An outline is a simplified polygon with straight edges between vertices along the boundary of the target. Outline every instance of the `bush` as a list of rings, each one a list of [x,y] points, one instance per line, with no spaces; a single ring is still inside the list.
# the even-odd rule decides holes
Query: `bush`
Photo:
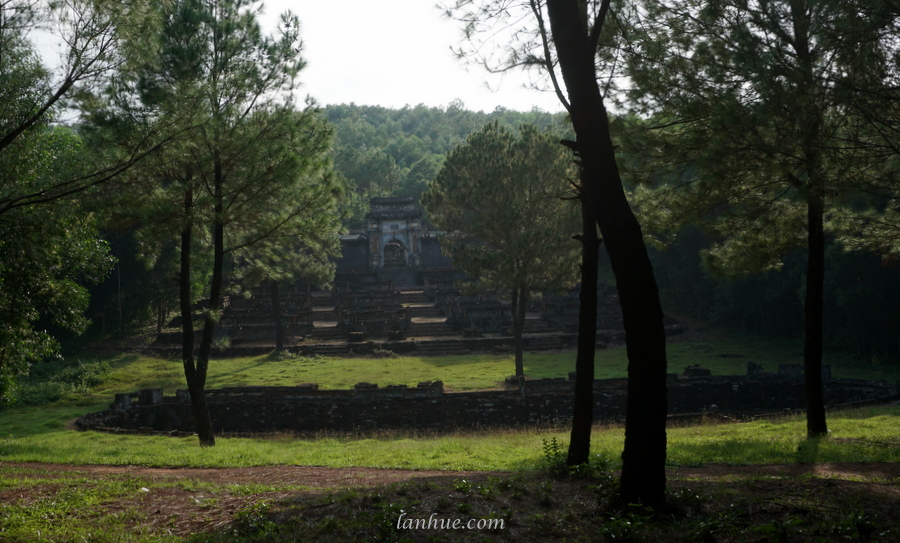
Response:
[[[567,466],[566,462],[568,454],[567,447],[555,437],[548,440],[542,438],[543,462],[544,468],[552,475],[556,477],[570,477],[582,479],[606,479],[609,475],[609,460],[606,456],[599,454],[591,454],[587,463],[575,466]]]
[[[29,376],[20,384],[15,396],[15,403],[30,405],[42,405],[58,401],[68,396],[89,394],[92,388],[102,383],[110,373],[110,365],[104,361],[96,361],[88,362],[78,361],[68,362],[60,360],[58,361],[46,361],[35,365]]]

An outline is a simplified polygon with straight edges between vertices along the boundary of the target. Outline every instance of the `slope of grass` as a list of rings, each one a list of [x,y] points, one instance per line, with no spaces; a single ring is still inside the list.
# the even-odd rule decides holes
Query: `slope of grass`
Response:
[[[39,407],[18,407],[0,411],[0,460],[21,461],[186,466],[239,466],[290,464],[472,470],[513,470],[534,468],[541,458],[541,439],[567,440],[566,432],[541,429],[417,436],[395,433],[297,440],[291,437],[223,438],[215,449],[199,451],[193,438],[146,437],[73,432],[67,424],[82,414],[107,408],[113,394],[151,387],[163,388],[167,394],[184,387],[180,361],[124,354],[103,359],[112,368],[105,381],[87,395],[70,395],[66,400]],[[830,415],[832,439],[807,444],[803,418],[724,425],[672,428],[669,433],[669,464],[674,465],[769,463],[805,461],[882,461],[899,459],[896,406]],[[450,390],[474,390],[495,387],[513,369],[512,357],[484,354],[466,356],[338,359],[310,357],[279,360],[269,355],[211,361],[208,388],[245,385],[292,385],[303,382],[317,382],[322,389],[347,388],[360,381],[414,385],[419,381],[441,379]],[[781,362],[796,362],[796,345],[720,336],[705,342],[670,342],[670,366],[674,372],[689,364],[702,364],[717,374],[743,374],[747,360],[754,360],[773,372]],[[564,377],[572,369],[574,351],[555,353],[526,353],[526,372],[533,377]],[[847,357],[831,356],[835,375],[893,379],[899,377],[897,367],[858,367]],[[624,348],[598,350],[597,377],[621,377],[627,374]],[[617,462],[623,439],[621,428],[596,428],[593,451]]]
[[[464,391],[494,388],[515,371],[512,356],[481,353],[461,356],[424,357],[406,356],[391,359],[308,357],[280,360],[268,355],[212,360],[206,388],[255,385],[288,386],[310,382],[317,383],[321,389],[346,389],[361,381],[381,385],[400,384],[415,386],[419,381],[442,380],[447,390]],[[668,346],[669,372],[681,373],[685,366],[697,364],[711,369],[714,375],[744,374],[748,360],[761,364],[765,371],[775,372],[782,363],[803,363],[800,343],[785,341],[766,341],[744,336],[722,336],[706,341],[670,342]],[[107,359],[112,371],[109,378],[94,390],[94,394],[109,395],[146,388],[163,388],[166,394],[173,394],[176,389],[185,388],[181,362],[124,353]],[[833,376],[900,381],[900,365],[862,363],[845,354],[827,354],[825,362],[831,364]],[[560,352],[532,352],[525,355],[525,372],[532,378],[566,377],[574,370],[575,350]],[[597,350],[595,375],[598,379],[627,377],[627,359],[624,347]]]
[[[287,435],[252,438],[220,438],[213,449],[199,449],[195,438],[119,435],[72,431],[64,426],[68,418],[103,405],[16,408],[5,412],[0,427],[0,459],[7,461],[193,467],[240,467],[264,465],[315,465],[335,467],[369,467],[418,469],[515,471],[536,469],[542,461],[542,440],[568,441],[567,430],[539,429],[416,435],[397,432],[368,434],[344,437],[295,438]],[[668,464],[674,466],[694,466],[712,463],[736,465],[805,462],[879,462],[900,460],[900,432],[897,425],[900,407],[890,406],[832,413],[829,418],[831,438],[810,442],[805,439],[805,421],[799,417],[730,424],[679,427],[669,429]],[[592,437],[592,452],[609,458],[613,466],[618,465],[624,435],[622,428],[597,426]]]
[[[344,541],[365,535],[397,537],[392,528],[402,508],[410,515],[507,518],[515,529],[489,535],[505,541],[542,541],[564,538],[574,541],[743,540],[748,530],[762,538],[768,533],[777,540],[894,541],[897,534],[888,505],[876,509],[895,482],[874,482],[885,490],[861,488],[855,479],[835,493],[838,483],[814,477],[726,482],[670,481],[670,500],[679,516],[664,521],[611,509],[607,502],[615,483],[611,474],[591,483],[552,480],[538,470],[548,466],[544,444],[555,440],[565,449],[567,429],[541,428],[447,434],[373,433],[298,439],[290,435],[219,439],[215,448],[199,448],[196,438],[118,435],[72,431],[71,421],[84,413],[107,408],[114,393],[158,386],[169,394],[184,386],[180,362],[126,354],[103,359],[111,368],[105,380],[87,395],[78,387],[53,404],[0,410],[0,493],[24,497],[0,503],[0,541],[202,542],[297,540]],[[829,413],[830,437],[807,441],[804,418],[796,416],[733,424],[710,424],[669,428],[667,465],[671,467],[687,466],[848,462],[895,462],[900,460],[899,406],[886,406]],[[382,385],[440,379],[452,390],[490,389],[512,371],[511,357],[474,355],[461,357],[374,359],[301,358],[281,361],[265,356],[212,361],[209,387],[316,382],[323,388],[344,388],[363,380]],[[296,465],[515,472],[512,476],[494,474],[471,481],[352,490],[323,502],[320,494],[287,494],[301,489],[272,484],[224,485],[184,480],[161,482],[123,475],[88,479],[76,472],[62,477],[37,474],[12,462],[24,462],[189,467],[234,467]],[[711,368],[715,374],[742,374],[748,359],[773,372],[780,363],[799,363],[797,346],[724,338],[669,344],[671,372],[695,363]],[[526,372],[533,377],[564,377],[571,368],[574,352],[526,354]],[[597,425],[592,436],[592,452],[606,459],[610,468],[619,468],[624,433],[621,427]],[[835,376],[896,379],[896,368],[855,365],[848,357],[831,357]],[[598,377],[625,377],[625,349],[598,350]],[[422,531],[398,534],[416,541],[431,541],[434,534]],[[790,515],[781,502],[803,508],[802,520]],[[276,506],[271,493],[293,496]]]

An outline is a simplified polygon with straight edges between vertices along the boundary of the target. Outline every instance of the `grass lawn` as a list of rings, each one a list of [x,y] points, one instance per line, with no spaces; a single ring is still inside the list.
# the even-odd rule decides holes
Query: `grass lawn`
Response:
[[[432,470],[537,470],[543,458],[542,445],[545,440],[568,441],[567,429],[504,430],[489,432],[466,432],[444,435],[412,435],[400,432],[366,434],[344,437],[295,438],[287,435],[252,438],[219,438],[215,448],[198,450],[196,438],[180,438],[122,435],[71,431],[65,423],[85,412],[106,407],[101,404],[70,402],[61,405],[8,409],[0,423],[0,460],[23,462],[59,462],[63,463],[199,467],[238,467],[272,465],[313,465],[339,467],[351,466]],[[716,463],[735,465],[762,463],[823,462],[880,462],[900,460],[899,406],[889,406],[832,413],[829,418],[831,437],[809,446],[805,441],[805,420],[800,416],[731,424],[675,427],[669,430],[668,465],[673,466],[692,466]],[[622,428],[597,426],[592,437],[592,452],[609,459],[611,466],[616,468],[624,437]]]
[[[792,416],[743,423],[676,426],[668,430],[669,508],[662,517],[637,509],[621,511],[612,504],[616,477],[602,470],[588,480],[548,476],[547,445],[568,443],[567,428],[546,428],[416,435],[393,432],[297,439],[290,435],[218,439],[216,447],[200,449],[196,439],[122,435],[72,431],[71,421],[84,413],[106,408],[114,393],[161,386],[167,394],[184,387],[180,362],[125,354],[107,358],[110,369],[105,380],[87,393],[70,393],[50,405],[13,407],[0,411],[0,541],[94,542],[405,541],[791,541],[897,541],[900,533],[900,477],[816,474],[816,470],[792,468],[830,463],[895,463],[900,461],[900,406],[885,406],[829,413],[830,437],[807,441],[804,418]],[[450,357],[378,359],[300,358],[280,361],[266,356],[211,361],[208,387],[318,383],[321,388],[346,388],[360,381],[413,385],[420,381],[441,379],[453,391],[493,388],[512,371],[512,357],[490,355]],[[450,470],[443,478],[351,489],[318,488],[273,480],[239,483],[179,477],[163,478],[129,474],[129,466],[240,469],[289,466]],[[800,363],[796,345],[720,337],[706,342],[674,342],[668,346],[672,372],[694,363],[711,368],[714,374],[741,374],[750,359],[775,372],[779,363]],[[510,524],[502,531],[455,531],[399,530],[402,510],[407,517],[502,519]],[[616,470],[624,438],[622,427],[597,425],[591,439],[595,462]],[[526,372],[533,377],[565,377],[574,362],[574,351],[559,353],[526,353]],[[900,374],[895,366],[858,365],[849,357],[831,356],[835,376],[896,380]],[[598,350],[598,377],[625,377],[625,349]],[[75,467],[63,472],[49,464],[122,466],[109,474],[87,476]],[[754,465],[784,466],[781,471],[747,472]],[[466,471],[488,472],[467,477]]]
[[[375,358],[302,357],[278,361],[269,355],[211,360],[206,388],[258,385],[275,386],[314,382],[322,389],[347,389],[360,382],[376,383],[381,386],[399,384],[414,386],[419,382],[441,380],[449,391],[465,391],[495,388],[508,376],[514,373],[514,362],[511,355],[473,354],[464,356]],[[801,346],[797,342],[757,340],[753,338],[722,336],[710,341],[670,342],[667,348],[670,372],[681,373],[685,366],[697,364],[711,369],[714,375],[745,374],[747,360],[761,363],[765,371],[775,372],[782,363],[802,364]],[[94,394],[111,396],[116,392],[128,392],[144,388],[163,388],[167,395],[185,386],[181,361],[153,358],[132,354],[121,354],[108,359],[113,369],[108,379],[93,390]],[[900,364],[863,364],[847,354],[828,354],[824,360],[831,365],[834,378],[850,377],[868,379],[900,380]],[[524,362],[526,374],[533,378],[564,377],[574,370],[575,350],[559,352],[526,352]],[[624,346],[596,351],[596,378],[627,377],[627,360]]]
[[[79,415],[107,408],[113,394],[158,386],[170,394],[184,386],[180,361],[122,354],[106,358],[110,368],[107,377],[87,394],[70,394],[65,400],[49,405],[11,408],[0,412],[0,460],[159,466],[194,466],[229,467],[280,464],[307,464],[340,467],[354,466],[470,470],[533,470],[540,461],[542,439],[567,440],[565,431],[541,429],[414,437],[400,433],[370,434],[352,437],[297,440],[289,436],[248,439],[224,438],[215,449],[197,455],[194,438],[145,437],[73,432],[66,426]],[[443,380],[447,389],[460,391],[494,388],[514,369],[511,356],[476,354],[465,356],[337,359],[305,356],[281,361],[269,355],[211,360],[207,388],[248,385],[290,385],[314,381],[323,389],[347,388],[358,382],[413,385],[424,380]],[[669,431],[669,465],[772,463],[796,462],[805,431],[802,418],[713,426],[674,428]],[[672,372],[694,363],[711,368],[714,374],[742,374],[749,359],[761,363],[766,371],[776,371],[779,363],[798,362],[798,345],[787,342],[768,342],[746,337],[710,334],[707,341],[674,341],[667,346]],[[898,460],[896,445],[898,432],[893,421],[898,409],[892,407],[830,415],[833,439],[802,454],[821,457],[818,461],[843,461],[850,456],[868,462]],[[525,372],[535,378],[567,376],[574,361],[574,351],[526,353]],[[900,367],[861,365],[846,356],[830,355],[834,375],[863,378],[900,379]],[[597,350],[597,377],[626,377],[625,348]],[[621,428],[596,428],[593,440],[595,452],[617,462],[623,439]]]
[[[587,480],[549,475],[545,445],[557,441],[565,450],[566,431],[524,430],[439,436],[373,435],[345,438],[293,439],[287,436],[263,438],[221,438],[213,449],[201,449],[195,439],[113,435],[66,430],[60,422],[79,406],[51,406],[43,409],[11,410],[20,422],[17,427],[5,417],[0,429],[5,436],[13,429],[28,434],[0,440],[0,517],[0,540],[14,542],[177,542],[198,543],[306,541],[524,541],[664,541],[869,541],[892,542],[900,535],[900,470],[890,477],[858,468],[866,463],[900,461],[899,406],[831,413],[831,437],[814,441],[804,440],[805,422],[797,417],[734,424],[688,426],[669,429],[668,509],[660,516],[639,509],[621,510],[613,504],[617,478],[610,471],[597,471]],[[288,465],[458,470],[478,470],[476,474],[457,471],[438,478],[424,471],[409,473],[409,483],[365,484],[347,490],[337,476],[330,487],[318,488],[266,476],[264,467],[255,481],[229,480],[227,475],[208,480],[205,475],[147,475],[132,466],[241,468]],[[404,518],[431,518],[445,519],[503,519],[505,528],[484,531],[441,531],[396,528]],[[622,428],[595,427],[592,450],[599,464],[615,469],[623,438]],[[122,465],[91,475],[50,464],[57,463]],[[814,469],[814,463],[851,462],[834,474]],[[753,464],[781,464],[783,469],[762,468]],[[28,461],[48,464],[10,464]],[[243,478],[253,470],[234,474]]]

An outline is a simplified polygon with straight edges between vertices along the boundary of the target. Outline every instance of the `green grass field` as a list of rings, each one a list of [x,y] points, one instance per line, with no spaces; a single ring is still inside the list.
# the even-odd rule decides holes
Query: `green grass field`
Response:
[[[70,394],[63,400],[49,405],[11,408],[0,413],[0,459],[16,461],[117,464],[122,465],[227,467],[286,464],[464,470],[531,470],[540,465],[542,439],[568,441],[565,430],[541,429],[417,436],[400,433],[374,434],[338,438],[296,439],[291,436],[219,439],[217,447],[199,454],[194,438],[147,437],[75,432],[66,425],[84,413],[105,409],[115,393],[151,387],[162,387],[168,395],[184,387],[180,361],[125,354],[106,358],[110,368],[107,378],[87,394]],[[669,430],[669,465],[784,463],[799,461],[891,461],[900,459],[896,406],[832,414],[829,421],[833,439],[821,441],[814,450],[804,445],[804,421],[798,417],[738,424],[683,427]],[[496,387],[513,369],[511,356],[480,354],[467,356],[336,359],[311,357],[282,360],[269,356],[212,360],[207,388],[247,385],[290,385],[313,381],[326,389],[347,388],[358,382],[414,385],[420,381],[441,379],[449,390],[465,391]],[[747,359],[761,363],[767,371],[775,371],[780,363],[797,361],[796,345],[723,337],[707,342],[674,342],[669,345],[670,370],[677,371],[692,363],[711,368],[714,374],[743,374]],[[565,377],[572,367],[575,352],[526,353],[525,372],[532,377]],[[856,365],[849,357],[833,356],[829,360],[837,377],[900,379],[897,366]],[[593,438],[593,451],[617,463],[624,435],[620,428],[596,427]],[[597,352],[597,374],[599,378],[626,376],[625,348],[612,348]]]
[[[103,359],[109,366],[107,377],[87,394],[73,393],[50,405],[15,407],[0,412],[0,459],[16,461],[123,464],[155,466],[242,466],[288,464],[466,470],[510,470],[533,469],[540,463],[542,439],[567,440],[566,432],[542,429],[418,436],[396,433],[298,440],[290,436],[250,438],[223,438],[215,449],[198,454],[194,438],[143,437],[72,431],[69,423],[84,413],[105,409],[115,393],[159,386],[168,394],[184,387],[181,362],[123,353]],[[323,389],[348,388],[359,382],[414,385],[423,380],[442,380],[448,390],[462,391],[494,388],[513,370],[513,359],[507,355],[476,354],[467,356],[332,359],[305,356],[282,360],[268,355],[214,360],[210,364],[208,388],[251,385],[291,385],[314,381]],[[805,432],[801,418],[793,418],[737,424],[672,428],[669,433],[669,464],[674,465],[777,463],[798,461]],[[825,461],[880,461],[900,459],[897,449],[896,406],[831,415],[832,440],[824,440],[814,453],[808,449],[801,454],[820,456]],[[671,372],[695,363],[712,369],[714,374],[742,374],[749,359],[762,364],[767,371],[775,371],[781,362],[799,363],[797,345],[786,342],[769,342],[745,338],[716,337],[706,342],[671,342],[668,348]],[[525,372],[532,377],[565,377],[574,365],[574,351],[525,354]],[[860,365],[849,357],[832,355],[828,360],[836,377],[900,379],[898,366]],[[627,376],[624,347],[597,351],[597,377],[604,378]],[[593,438],[594,451],[616,462],[622,445],[622,429],[598,427]]]
[[[293,385],[314,381],[322,389],[346,389],[359,382],[376,383],[380,385],[403,384],[413,386],[420,381],[441,380],[449,391],[466,391],[494,388],[515,371],[512,355],[472,354],[466,356],[374,358],[332,358],[302,357],[291,360],[275,360],[270,355],[212,360],[206,388],[257,385]],[[760,363],[766,371],[775,372],[782,363],[803,363],[799,343],[723,337],[707,342],[672,342],[667,346],[670,372],[681,373],[685,366],[696,364],[710,368],[715,375],[745,374],[747,360]],[[98,396],[147,388],[163,388],[167,395],[185,386],[180,360],[167,360],[127,354],[109,358],[113,370],[107,380],[92,391]],[[900,364],[863,364],[845,354],[827,354],[825,362],[831,364],[833,376],[900,381]],[[525,354],[525,373],[533,378],[564,377],[574,370],[575,350],[559,352],[534,352]],[[595,375],[600,379],[627,376],[627,361],[624,347],[597,350]]]
[[[410,435],[402,433],[363,434],[347,437],[296,438],[288,435],[253,438],[219,438],[215,448],[199,450],[196,438],[136,436],[72,431],[65,422],[89,411],[105,408],[104,404],[76,404],[9,409],[0,423],[0,459],[8,461],[157,466],[208,467],[240,467],[270,465],[312,465],[336,467],[367,467],[433,470],[533,470],[541,466],[543,440],[569,441],[566,429],[503,430],[490,432],[463,432],[446,435]],[[803,462],[879,462],[900,461],[900,406],[889,406],[830,413],[830,438],[817,442],[813,451],[805,443],[805,420],[798,416],[741,423],[669,428],[668,464],[672,466],[697,466],[710,463],[737,465]],[[608,458],[617,467],[624,437],[622,428],[597,426],[592,436],[592,452]]]
[[[121,435],[74,431],[71,422],[80,415],[108,407],[114,393],[153,387],[163,387],[167,394],[184,387],[180,362],[123,354],[85,362],[102,380],[69,388],[33,381],[31,398],[48,398],[46,389],[62,398],[46,405],[18,406],[0,411],[0,493],[17,497],[0,503],[0,540],[15,542],[212,542],[331,541],[471,541],[489,534],[472,534],[476,539],[437,538],[426,531],[399,533],[391,529],[402,509],[414,514],[509,519],[511,529],[495,540],[531,543],[563,538],[573,541],[744,541],[748,540],[893,541],[900,530],[886,493],[895,492],[896,480],[839,480],[812,476],[746,477],[716,481],[672,478],[667,484],[673,513],[659,518],[614,509],[615,477],[602,472],[589,482],[549,477],[546,444],[569,442],[566,428],[539,428],[439,435],[390,432],[297,438],[290,435],[233,438],[220,436],[214,448],[200,448],[196,438]],[[829,412],[829,437],[808,441],[803,416],[788,416],[742,423],[683,425],[668,429],[667,466],[684,467],[847,462],[900,462],[900,405]],[[441,379],[453,391],[493,388],[512,371],[512,357],[491,355],[453,357],[378,359],[301,358],[281,360],[271,356],[213,360],[207,386],[319,384],[321,388],[346,388],[361,380],[386,385]],[[275,480],[252,483],[130,475],[130,467],[102,477],[46,466],[23,467],[15,462],[87,465],[238,468],[287,465],[504,472],[432,483],[412,482],[366,489],[315,491],[305,486]],[[670,371],[679,372],[688,364],[702,364],[717,374],[741,374],[750,359],[775,372],[779,363],[799,363],[796,345],[719,337],[708,342],[669,344]],[[592,453],[610,468],[619,468],[624,435],[622,427],[597,425],[592,435]],[[526,354],[526,372],[533,377],[565,377],[575,360],[571,352]],[[849,357],[830,356],[835,376],[893,380],[899,377],[896,366],[858,365]],[[626,374],[624,348],[598,351],[597,377],[620,377]]]
[[[5,461],[191,467],[240,467],[270,465],[304,465],[419,469],[516,471],[537,469],[542,461],[542,441],[554,438],[567,443],[568,436],[565,430],[509,430],[480,433],[470,432],[446,435],[412,436],[400,433],[299,439],[289,436],[250,438],[219,438],[216,448],[199,450],[196,438],[149,437],[73,431],[65,427],[66,419],[103,405],[82,406],[9,409],[0,426],[0,458]],[[805,450],[805,421],[799,417],[720,425],[687,426],[669,429],[668,465],[674,466],[697,466],[710,463],[738,465],[804,462],[875,462],[900,461],[900,432],[897,425],[900,407],[894,406],[832,413],[829,418],[831,437],[818,442],[816,450]],[[623,440],[623,429],[614,427],[596,427],[592,439],[592,452],[609,458],[613,467],[617,466]]]

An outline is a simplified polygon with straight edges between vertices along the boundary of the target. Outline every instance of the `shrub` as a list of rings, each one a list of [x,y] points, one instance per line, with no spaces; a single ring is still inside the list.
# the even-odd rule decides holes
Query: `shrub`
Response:
[[[68,396],[90,393],[92,388],[102,383],[110,373],[110,365],[104,361],[85,362],[76,360],[72,362],[59,361],[43,362],[35,365],[34,370],[27,379],[23,381],[17,391],[15,399],[17,403],[28,405],[42,405],[58,401]]]

